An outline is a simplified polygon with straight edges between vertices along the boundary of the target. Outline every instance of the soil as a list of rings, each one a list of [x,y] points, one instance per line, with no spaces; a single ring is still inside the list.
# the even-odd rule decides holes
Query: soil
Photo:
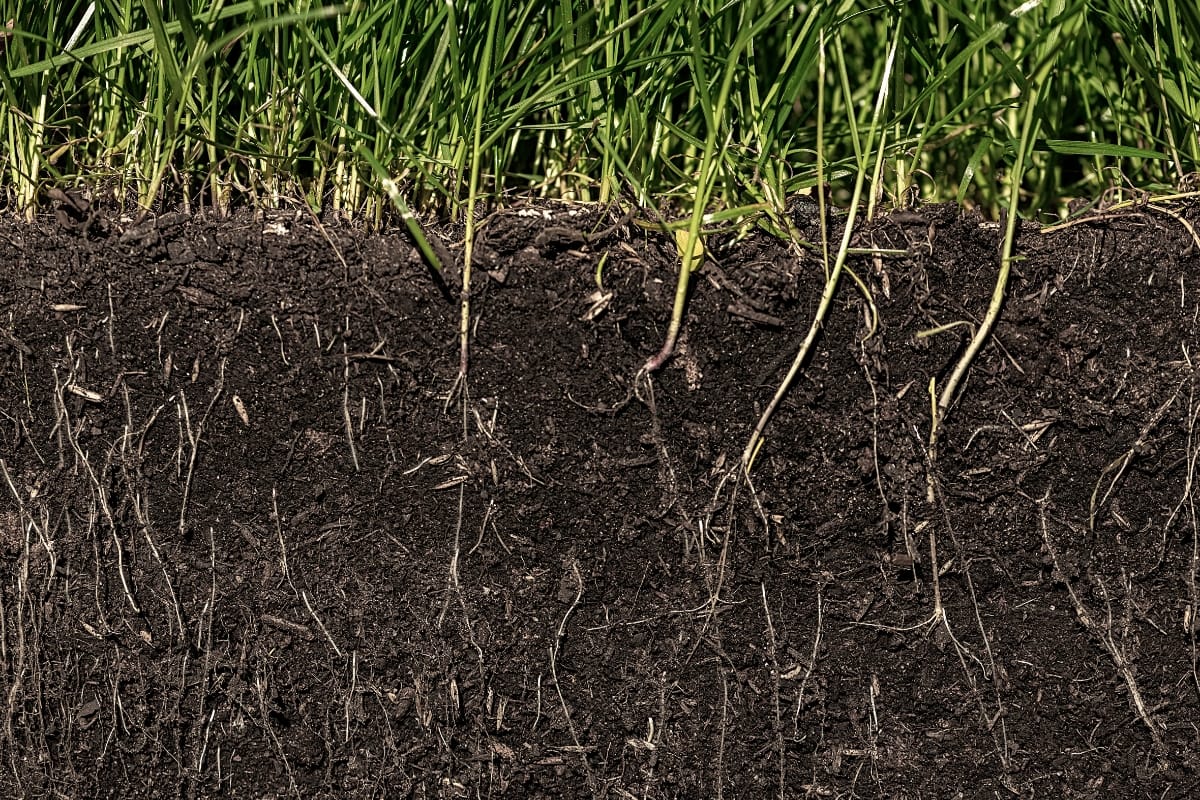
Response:
[[[937,462],[927,461],[931,380],[942,385],[988,305],[997,269],[1000,227],[952,207],[926,207],[862,225],[849,266],[873,297],[878,323],[853,280],[844,280],[815,352],[771,423],[748,484],[732,469],[810,324],[825,278],[818,249],[788,246],[763,233],[715,236],[695,282],[679,355],[635,393],[634,373],[663,339],[675,283],[673,240],[599,208],[543,204],[510,209],[486,221],[477,244],[470,379],[457,385],[457,275],[434,276],[402,232],[373,234],[285,212],[221,220],[165,213],[139,222],[115,213],[0,224],[7,265],[0,273],[0,513],[3,796],[416,798],[1195,797],[1200,793],[1200,680],[1197,676],[1197,341],[1200,208],[1144,206],[1047,233],[1025,223],[1002,318],[945,422]],[[799,202],[792,220],[808,242],[820,241],[816,208]],[[445,230],[447,243],[461,253],[461,231]]]

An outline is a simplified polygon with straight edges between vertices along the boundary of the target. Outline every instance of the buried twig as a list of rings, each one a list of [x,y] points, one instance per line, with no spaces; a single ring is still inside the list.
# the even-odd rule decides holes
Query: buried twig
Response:
[[[1095,621],[1072,585],[1068,575],[1061,567],[1057,551],[1048,532],[1046,508],[1051,493],[1048,489],[1046,495],[1037,501],[1042,539],[1053,564],[1054,572],[1066,587],[1079,622],[1089,634],[1099,640],[1103,648],[1109,655],[1129,692],[1131,703],[1137,715],[1148,731],[1158,752],[1165,757],[1166,749],[1161,733],[1161,726],[1147,707],[1143,699],[1131,664],[1122,647],[1117,645],[1113,639],[1111,627],[1111,612],[1107,625],[1103,628]],[[1107,592],[1102,582],[1097,584],[1107,599]]]

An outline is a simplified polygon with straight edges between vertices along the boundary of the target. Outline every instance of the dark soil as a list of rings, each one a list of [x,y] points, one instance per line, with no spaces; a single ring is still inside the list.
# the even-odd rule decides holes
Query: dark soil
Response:
[[[1197,376],[1200,258],[1187,225],[1200,211],[1144,208],[1046,234],[1026,224],[1002,320],[947,421],[927,500],[931,378],[943,383],[991,297],[1001,230],[955,208],[930,207],[863,226],[854,243],[908,253],[850,259],[876,300],[879,329],[847,278],[813,357],[773,421],[748,486],[727,478],[811,321],[824,278],[820,258],[759,234],[710,242],[712,258],[697,275],[680,354],[636,397],[630,381],[664,336],[675,279],[671,239],[590,208],[539,205],[491,218],[479,236],[469,397],[449,396],[457,370],[455,275],[439,285],[403,234],[373,235],[278,213],[222,221],[167,215],[138,224],[116,217],[1,224],[0,473],[0,747],[3,797],[514,797],[705,798],[1196,797],[1200,791],[1200,681],[1197,677]],[[815,209],[798,205],[794,221],[811,242],[820,236]],[[966,321],[923,339],[917,332]]]

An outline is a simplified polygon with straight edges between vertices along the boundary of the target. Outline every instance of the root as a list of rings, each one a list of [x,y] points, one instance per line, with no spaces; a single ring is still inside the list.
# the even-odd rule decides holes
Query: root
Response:
[[[1176,388],[1175,392],[1159,406],[1148,422],[1142,427],[1137,438],[1133,444],[1122,456],[1111,463],[1101,472],[1090,498],[1089,511],[1089,530],[1094,532],[1097,513],[1109,500],[1130,464],[1138,454],[1142,452],[1151,434],[1180,395],[1184,386],[1191,379],[1184,379]],[[1100,493],[1100,488],[1106,476],[1111,474],[1112,478],[1102,497],[1096,500]]]
[[[1087,632],[1099,641],[1112,660],[1118,673],[1126,685],[1134,711],[1151,736],[1156,751],[1165,758],[1166,748],[1161,733],[1162,727],[1145,704],[1131,664],[1123,646],[1118,645],[1113,639],[1111,613],[1103,626],[1095,620],[1073,587],[1066,572],[1062,570],[1056,549],[1048,531],[1045,509],[1049,499],[1049,490],[1046,495],[1038,501],[1040,525],[1044,544],[1051,558],[1055,573],[1066,587],[1078,620]],[[1098,582],[1097,586],[1107,599],[1107,590],[1102,582]]]
[[[551,675],[564,717],[573,742],[573,747],[567,748],[579,754],[586,773],[589,786],[594,791],[598,785],[587,754],[589,749],[582,745],[570,711],[565,699],[557,673],[557,661],[561,646],[566,634],[568,620],[582,599],[583,591],[583,581],[577,561],[571,560],[571,572],[576,584],[576,593],[558,626],[554,641],[549,650]]]
[[[1200,525],[1193,490],[1200,453],[1195,440],[1196,424],[1200,416],[1200,407],[1197,403],[1193,393],[1189,406],[1187,425],[1187,468],[1184,492],[1180,502],[1181,507],[1186,505],[1190,524],[1192,545],[1188,575],[1188,585],[1189,595],[1184,617],[1185,626],[1189,639],[1191,658],[1191,673],[1198,698],[1200,698],[1200,672],[1197,667],[1198,653],[1197,630],[1200,626],[1197,615],[1200,610],[1200,588],[1198,588],[1198,573],[1200,573]]]
[[[942,512],[947,530],[955,547],[956,557],[961,564],[961,571],[965,580],[972,608],[987,664],[983,664],[976,656],[971,656],[986,677],[990,677],[994,694],[995,710],[992,714],[985,708],[982,695],[977,693],[980,714],[987,728],[992,734],[997,754],[1006,773],[1010,770],[1009,745],[1005,718],[1007,713],[1001,693],[1002,681],[979,605],[978,598],[966,555],[950,522],[949,511],[944,499],[939,494],[937,499]],[[963,661],[964,672],[968,668]],[[999,732],[995,730],[998,724]]]
[[[354,438],[354,427],[349,406],[350,370],[350,360],[345,339],[343,336],[342,346],[343,354],[343,392],[342,413],[346,436],[352,463],[356,473],[360,471],[360,466]],[[347,318],[347,330],[350,322]]]
[[[216,381],[208,405],[193,432],[185,394],[180,391],[179,398],[179,413],[190,447],[190,451],[180,504],[178,527],[181,539],[187,540],[186,518],[191,488],[201,440],[207,420],[224,388],[224,382],[226,359],[222,358],[218,365]]]
[[[786,793],[786,748],[782,731],[782,718],[780,700],[780,688],[781,674],[778,658],[778,641],[768,601],[765,583],[760,583],[761,593],[768,635],[767,650],[771,672],[771,683],[773,706],[773,729],[778,762],[778,800],[784,800]]]
[[[823,635],[823,594],[829,575],[827,572],[818,586],[816,597],[816,627],[811,654],[807,666],[798,666],[784,673],[780,677],[786,680],[793,680],[803,672],[798,690],[796,704],[793,716],[793,727],[794,735],[798,736],[798,724],[799,716],[804,705],[804,700],[809,681],[815,669],[819,656]]]

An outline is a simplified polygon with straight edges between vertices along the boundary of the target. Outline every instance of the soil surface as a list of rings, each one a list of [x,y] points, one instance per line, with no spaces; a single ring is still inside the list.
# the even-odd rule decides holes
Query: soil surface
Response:
[[[860,227],[849,265],[873,298],[875,313],[847,275],[812,357],[771,423],[748,485],[732,469],[809,326],[825,280],[818,248],[790,247],[762,233],[716,236],[695,283],[679,355],[636,393],[633,374],[663,339],[676,279],[673,240],[599,208],[541,205],[507,210],[485,222],[476,248],[470,379],[457,385],[457,274],[437,279],[402,233],[373,235],[280,212],[216,220],[169,214],[138,221],[114,215],[0,224],[0,560],[0,794],[7,797],[650,798],[1198,797],[1200,788],[1200,680],[1197,676],[1197,321],[1200,316],[1199,208],[1140,207],[1047,233],[1025,224],[1002,319],[945,423],[937,462],[927,460],[931,380],[942,385],[988,305],[998,265],[1000,226],[946,206],[896,214]],[[798,203],[793,222],[808,242],[820,242],[816,208]],[[447,230],[447,245],[461,254],[461,231]]]

